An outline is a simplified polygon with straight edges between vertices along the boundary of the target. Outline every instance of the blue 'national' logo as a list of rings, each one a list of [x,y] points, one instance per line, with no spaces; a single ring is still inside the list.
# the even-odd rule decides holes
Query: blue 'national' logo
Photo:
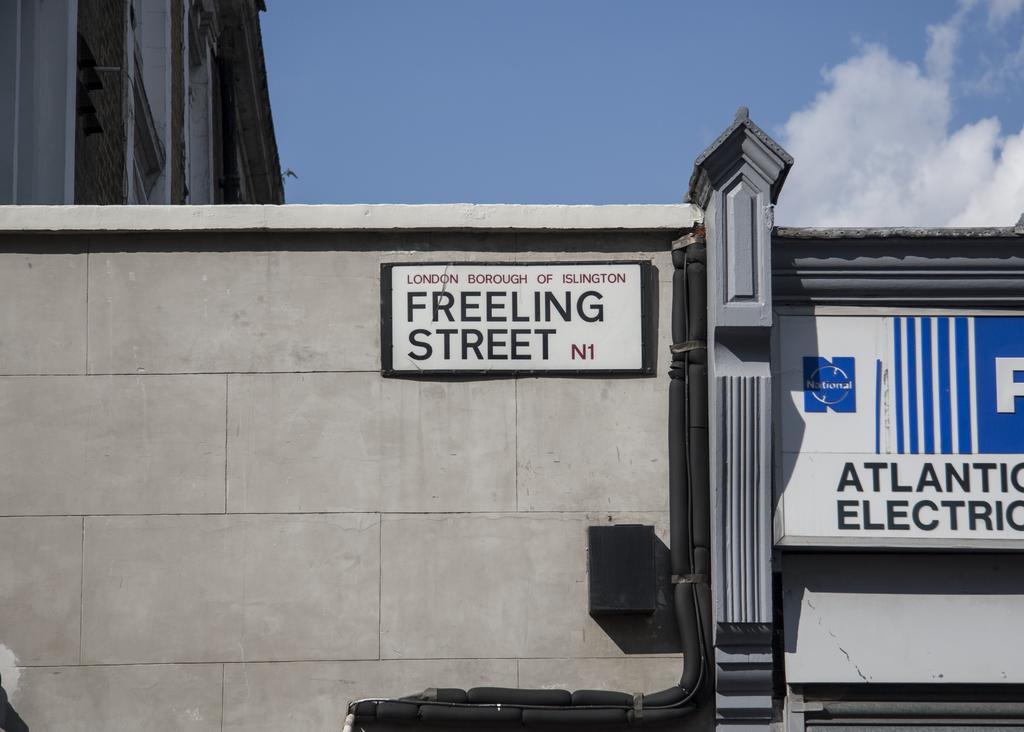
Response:
[[[854,357],[835,357],[830,360],[822,357],[805,357],[803,359],[803,375],[804,409],[805,413],[823,413],[830,410],[839,413],[856,413],[855,362]]]

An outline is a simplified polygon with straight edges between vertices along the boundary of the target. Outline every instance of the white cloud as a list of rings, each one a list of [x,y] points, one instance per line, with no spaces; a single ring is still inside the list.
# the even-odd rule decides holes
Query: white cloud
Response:
[[[784,225],[821,226],[938,226],[1013,225],[1024,208],[1024,131],[1004,137],[998,119],[986,117],[951,130],[953,102],[951,86],[957,46],[965,16],[976,4],[963,1],[950,21],[927,29],[930,41],[923,70],[917,64],[896,60],[883,46],[867,45],[855,56],[824,73],[825,88],[808,107],[791,115],[783,128],[783,144],[797,161],[782,195],[777,220]],[[1024,2],[988,4],[989,17],[1010,18]]]
[[[962,0],[953,16],[947,22],[936,25],[929,25],[926,30],[929,38],[929,42],[925,58],[925,67],[932,78],[943,80],[948,80],[952,73],[958,43],[960,39],[961,29],[965,17],[973,4],[967,0]]]
[[[987,21],[989,29],[994,31],[1001,27],[1012,17],[1017,13],[1024,9],[1024,0],[989,0]]]
[[[969,226],[990,224],[1005,225],[1013,224],[1024,210],[1024,128],[1018,134],[1007,137],[1002,142],[998,160],[991,174],[978,182],[977,186],[971,193],[963,209],[949,220],[949,226]]]
[[[1007,92],[1007,88],[1024,80],[1024,22],[1012,23],[1024,8],[1024,0],[989,0],[983,7],[987,8],[986,26],[991,38],[1001,37],[1003,42],[992,44],[993,47],[983,54],[980,65],[982,70],[976,74],[976,78],[963,80],[963,87],[973,93],[989,96],[997,96]],[[977,0],[970,0],[973,4]]]

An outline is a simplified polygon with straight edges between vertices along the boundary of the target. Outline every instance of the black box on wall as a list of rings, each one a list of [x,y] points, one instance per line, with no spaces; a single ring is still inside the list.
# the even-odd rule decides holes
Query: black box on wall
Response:
[[[591,615],[634,614],[649,614],[654,612],[656,595],[654,539],[654,526],[631,524],[592,526],[588,528],[589,611]]]

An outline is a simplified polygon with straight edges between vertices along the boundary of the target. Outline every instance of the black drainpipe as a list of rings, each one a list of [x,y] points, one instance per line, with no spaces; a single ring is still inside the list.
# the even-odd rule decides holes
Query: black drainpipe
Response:
[[[708,640],[711,636],[709,460],[708,446],[707,313],[706,253],[703,228],[673,243],[672,360],[669,372],[670,548],[675,613],[682,641],[683,670],[679,683],[662,691],[649,694],[590,690],[540,690],[486,687],[470,689],[432,688],[416,695],[395,699],[370,699],[351,702],[345,730],[350,731],[354,722],[406,722],[545,725],[561,724],[596,725],[645,725],[678,719],[694,711],[698,703],[710,695]]]

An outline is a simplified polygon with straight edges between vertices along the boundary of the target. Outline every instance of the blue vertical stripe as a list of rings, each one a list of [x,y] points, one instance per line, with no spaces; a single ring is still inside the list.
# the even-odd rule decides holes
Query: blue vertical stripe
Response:
[[[938,330],[937,337],[938,356],[939,404],[940,446],[941,453],[946,454],[952,453],[952,413],[950,383],[949,322],[949,318],[941,317],[937,319]]]
[[[882,362],[880,359],[876,359],[875,384],[875,454],[880,454],[881,407],[881,384]]]
[[[916,346],[917,342],[916,329],[916,319],[909,316],[906,320],[907,324],[907,376],[908,408],[909,452],[914,455],[919,453],[918,425],[918,387],[916,371],[917,361]]]
[[[970,453],[972,442],[970,403],[968,334],[968,326],[966,317],[956,317],[955,322],[956,380],[957,388],[958,426],[958,452],[963,453]]]
[[[903,405],[902,360],[902,318],[896,316],[893,321],[894,354],[895,418],[897,437],[897,453],[904,454]]]
[[[934,437],[933,371],[932,356],[932,318],[924,317],[920,321],[921,325],[922,395],[924,430],[924,454],[935,454]]]

